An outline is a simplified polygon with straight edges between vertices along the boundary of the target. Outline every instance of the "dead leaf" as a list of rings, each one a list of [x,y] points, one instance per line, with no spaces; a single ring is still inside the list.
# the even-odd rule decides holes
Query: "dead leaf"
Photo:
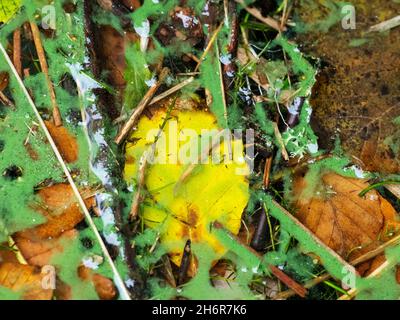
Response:
[[[50,300],[53,294],[53,290],[49,289],[43,289],[42,284],[43,276],[40,269],[32,266],[6,262],[1,264],[0,265],[0,285],[7,288],[11,289],[13,291],[22,291],[24,300]]]
[[[65,241],[71,241],[78,237],[78,232],[74,228],[84,217],[75,199],[72,189],[68,184],[58,184],[40,190],[38,194],[43,202],[43,206],[38,206],[37,210],[41,212],[48,220],[46,223],[31,229],[16,233],[13,237],[21,253],[30,266],[44,266],[49,264],[53,256],[63,251]],[[109,300],[114,298],[117,293],[116,289],[112,281],[99,274],[93,273],[83,266],[78,269],[79,276],[84,280],[92,281],[98,294],[100,299]],[[68,284],[60,282],[56,292],[58,299],[67,299],[71,297],[71,291]],[[88,208],[94,204],[94,197],[84,200]]]
[[[64,232],[60,237],[53,239],[39,239],[35,237],[29,238],[32,233],[24,233],[22,232],[18,233],[13,237],[21,253],[29,265],[40,266],[48,265],[50,263],[52,256],[63,251],[63,245],[64,241],[71,241],[78,236],[78,232],[73,229]]]
[[[0,263],[9,262],[14,263],[18,263],[18,259],[16,255],[16,252],[12,249],[14,248],[10,248],[8,243],[2,243],[4,244],[0,244]]]
[[[38,195],[42,201],[40,204],[35,206],[36,210],[42,213],[47,220],[47,222],[34,228],[19,232],[18,235],[32,240],[37,239],[46,239],[58,237],[65,231],[73,229],[75,225],[84,219],[84,217],[77,202],[73,191],[70,185],[61,183],[39,190]],[[91,197],[85,200],[85,204],[89,208],[94,205],[94,197]]]
[[[374,248],[379,242],[388,240],[392,232],[398,230],[397,214],[393,207],[376,190],[371,190],[363,197],[358,196],[360,192],[369,186],[365,179],[347,178],[335,173],[325,173],[315,187],[313,195],[309,197],[305,196],[307,183],[302,175],[295,178],[293,192],[295,199],[294,205],[298,219],[313,232],[327,245],[346,259],[351,259]]]
[[[101,300],[110,300],[114,299],[117,295],[117,290],[113,282],[108,278],[96,273],[94,273],[89,269],[83,266],[81,266],[78,271],[79,276],[84,280],[92,280],[96,291],[98,295]]]
[[[62,126],[58,127],[54,125],[51,121],[45,121],[46,126],[55,143],[63,158],[67,163],[71,163],[75,162],[78,158],[78,144],[75,137],[69,133],[69,132],[66,128]]]

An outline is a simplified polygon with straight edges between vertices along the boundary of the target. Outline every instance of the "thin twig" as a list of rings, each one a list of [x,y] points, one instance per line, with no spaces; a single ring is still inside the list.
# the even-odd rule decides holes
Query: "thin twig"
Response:
[[[22,29],[18,28],[14,30],[13,37],[13,63],[19,75],[22,76],[22,72],[21,53],[21,30]]]
[[[44,73],[48,87],[53,111],[53,117],[54,123],[57,127],[62,125],[62,120],[59,108],[57,102],[53,84],[52,83],[49,75],[48,66],[45,54],[41,40],[39,28],[37,26],[35,22],[30,22],[33,38],[37,53],[41,67],[43,73]]]
[[[370,27],[368,32],[384,32],[396,27],[400,26],[400,15],[398,15],[398,16]]]
[[[134,195],[134,197],[131,208],[129,216],[131,220],[134,220],[138,215],[140,205],[144,198],[144,194],[145,176],[145,170],[147,166],[149,154],[147,153],[150,151],[145,151],[140,159],[138,173],[138,178],[137,189]]]
[[[198,57],[191,53],[185,53],[185,55],[193,60],[197,63],[201,62],[200,61]]]
[[[235,0],[235,1],[243,6],[246,11],[260,21],[279,32],[288,30],[287,29],[284,25],[282,29],[279,22],[278,22],[274,19],[270,17],[264,17],[258,9],[249,7],[245,4],[244,0]]]
[[[210,50],[218,35],[223,25],[223,23],[222,22],[214,32],[210,39],[210,40],[207,45],[207,46],[199,59],[199,61],[196,66],[194,70],[194,72],[197,72],[202,62]]]
[[[383,253],[389,247],[399,244],[400,240],[400,235],[398,235],[374,249],[362,255],[361,256],[350,261],[350,265],[356,266],[360,264],[370,260]],[[330,279],[331,277],[330,273],[326,273],[313,279],[304,284],[305,288],[310,288],[320,283]],[[283,292],[279,293],[276,299],[285,299],[290,297],[295,294],[292,290],[288,290]]]
[[[115,139],[115,143],[119,145],[127,136],[145,109],[149,104],[154,95],[158,89],[164,81],[169,72],[169,68],[163,68],[160,73],[159,78],[156,84],[150,88],[134,110],[132,114],[128,120],[121,129]]]
[[[280,132],[278,126],[276,122],[273,122],[275,136],[278,141],[279,144],[281,148],[281,152],[284,159],[284,160],[288,161],[289,160],[289,156],[286,149]]]
[[[149,105],[152,105],[167,97],[180,90],[194,81],[195,79],[194,77],[190,77],[169,89],[160,94],[155,97],[150,101]]]
[[[269,185],[270,179],[270,174],[272,163],[273,157],[271,156],[267,158],[265,162],[263,178],[263,183],[264,189],[267,189]]]
[[[268,268],[271,272],[274,275],[287,286],[295,291],[300,297],[306,297],[307,291],[302,285],[298,283],[287,275],[282,271],[275,266],[271,265],[268,265]],[[216,220],[213,224],[214,228],[224,231],[229,237],[230,241],[234,241],[239,244],[244,248],[251,254],[261,262],[263,261],[263,256],[245,243],[238,237],[223,227],[223,225]]]

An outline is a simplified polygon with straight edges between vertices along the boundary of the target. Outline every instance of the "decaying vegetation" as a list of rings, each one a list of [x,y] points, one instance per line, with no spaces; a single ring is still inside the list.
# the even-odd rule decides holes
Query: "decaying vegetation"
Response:
[[[205,1],[179,0],[40,0],[32,1],[0,0],[0,298],[8,299],[398,299],[399,295],[399,152],[399,78],[396,72],[400,60],[397,0],[352,0],[351,4],[334,1],[304,0],[251,1],[237,0]],[[343,22],[356,12],[355,28],[344,29]],[[187,142],[200,142],[200,147],[189,148]],[[164,163],[153,161],[163,155]]]

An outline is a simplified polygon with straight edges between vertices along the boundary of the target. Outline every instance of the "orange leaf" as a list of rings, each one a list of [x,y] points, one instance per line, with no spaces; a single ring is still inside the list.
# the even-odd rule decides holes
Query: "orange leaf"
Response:
[[[393,207],[375,190],[371,190],[363,197],[358,196],[360,192],[370,185],[364,180],[344,177],[335,173],[327,173],[322,176],[316,191],[310,199],[306,197],[304,191],[307,185],[304,177],[299,176],[295,179],[293,192],[296,199],[294,205],[297,210],[296,214],[300,221],[319,237],[322,241],[346,259],[351,259],[374,248],[380,240],[384,241],[389,235],[388,231],[399,226],[396,220],[397,214]]]
[[[67,184],[61,183],[39,190],[38,195],[42,201],[41,205],[35,207],[36,210],[42,213],[47,220],[47,222],[34,228],[18,233],[23,237],[31,239],[46,239],[60,236],[64,232],[73,229],[75,225],[82,221],[84,217],[76,200],[72,188]],[[94,198],[92,197],[85,200],[86,206],[89,207],[94,205]]]
[[[68,163],[75,162],[78,158],[78,144],[75,137],[70,134],[66,128],[62,126],[58,127],[53,124],[53,123],[49,121],[45,121],[45,124],[57,147],[64,160]]]
[[[10,263],[9,262],[0,264],[0,285],[4,287],[8,288],[14,291],[23,291],[23,298],[26,300],[50,300],[53,294],[53,290],[49,289],[43,289],[42,282],[43,276],[38,268],[32,266],[24,265],[17,263]]]

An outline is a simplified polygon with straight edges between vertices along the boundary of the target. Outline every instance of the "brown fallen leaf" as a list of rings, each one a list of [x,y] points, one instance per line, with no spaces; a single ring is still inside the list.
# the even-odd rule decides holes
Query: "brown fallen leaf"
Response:
[[[55,143],[63,158],[67,163],[71,163],[75,162],[78,158],[78,144],[75,137],[63,126],[56,127],[51,121],[45,121],[46,126]]]
[[[14,263],[18,263],[18,259],[16,255],[16,251],[11,248],[10,248],[8,243],[4,243],[0,244],[0,263],[9,262]]]
[[[78,236],[78,232],[74,229],[65,232],[59,237],[54,239],[34,241],[20,236],[16,236],[15,239],[19,249],[29,265],[42,267],[50,264],[52,256],[56,254],[62,253],[64,241],[71,241]],[[92,281],[95,287],[95,289],[101,300],[109,300],[114,299],[117,294],[116,288],[111,280],[99,274],[94,273],[89,269],[85,268],[84,266],[80,266],[78,270],[79,275],[83,280]],[[55,293],[58,299],[63,300],[67,300],[71,298],[71,288],[65,283],[57,279],[56,289]]]
[[[360,155],[361,165],[365,170],[372,171],[376,171],[378,167],[380,172],[391,172],[395,173],[399,171],[400,166],[395,154],[394,155],[389,146],[378,146],[378,140],[370,138],[372,139],[364,141],[361,151]]]
[[[30,233],[24,233],[22,232],[17,234],[13,237],[21,253],[29,265],[40,266],[44,266],[49,264],[51,260],[52,256],[63,251],[63,245],[64,241],[71,241],[78,236],[78,232],[74,229],[64,232],[60,237],[52,239],[39,239],[35,237],[29,239]]]
[[[114,299],[117,295],[117,290],[114,284],[110,279],[103,276],[99,274],[93,272],[88,268],[81,266],[78,270],[79,277],[85,280],[91,280],[95,287],[96,291],[98,295],[101,300],[110,300]]]
[[[335,173],[324,173],[310,198],[306,196],[307,183],[302,175],[296,177],[294,183],[293,194],[295,198],[294,205],[298,219],[313,232],[326,244],[347,260],[352,259],[372,249],[381,241],[386,241],[400,226],[397,221],[397,213],[390,203],[374,190],[369,191],[364,197],[359,197],[360,192],[369,186],[365,179],[347,178]]]
[[[21,253],[30,266],[44,266],[50,264],[52,258],[55,254],[62,253],[65,241],[71,241],[78,237],[78,231],[73,228],[84,219],[83,215],[76,201],[71,187],[67,184],[58,184],[40,190],[38,194],[42,201],[42,205],[35,208],[47,218],[47,222],[34,228],[16,233],[13,237]],[[116,296],[117,291],[112,281],[104,276],[94,273],[81,266],[77,272],[83,280],[92,281],[100,298],[106,300],[112,299]],[[58,281],[56,295],[58,299],[68,299],[71,295],[70,287],[66,284]],[[85,203],[88,208],[94,205],[94,196],[85,200]]]
[[[0,285],[7,288],[17,292],[22,291],[24,300],[50,300],[53,295],[53,289],[43,289],[42,282],[44,275],[41,274],[41,269],[33,266],[7,262],[0,264]]]
[[[65,231],[73,229],[77,223],[81,222],[84,218],[84,217],[76,200],[72,189],[69,184],[61,183],[47,187],[38,191],[38,195],[41,200],[40,204],[33,207],[42,214],[47,219],[46,223],[18,233],[18,235],[32,240],[37,239],[46,239],[58,237]],[[95,200],[93,196],[85,200],[85,204],[89,208],[95,205]]]

